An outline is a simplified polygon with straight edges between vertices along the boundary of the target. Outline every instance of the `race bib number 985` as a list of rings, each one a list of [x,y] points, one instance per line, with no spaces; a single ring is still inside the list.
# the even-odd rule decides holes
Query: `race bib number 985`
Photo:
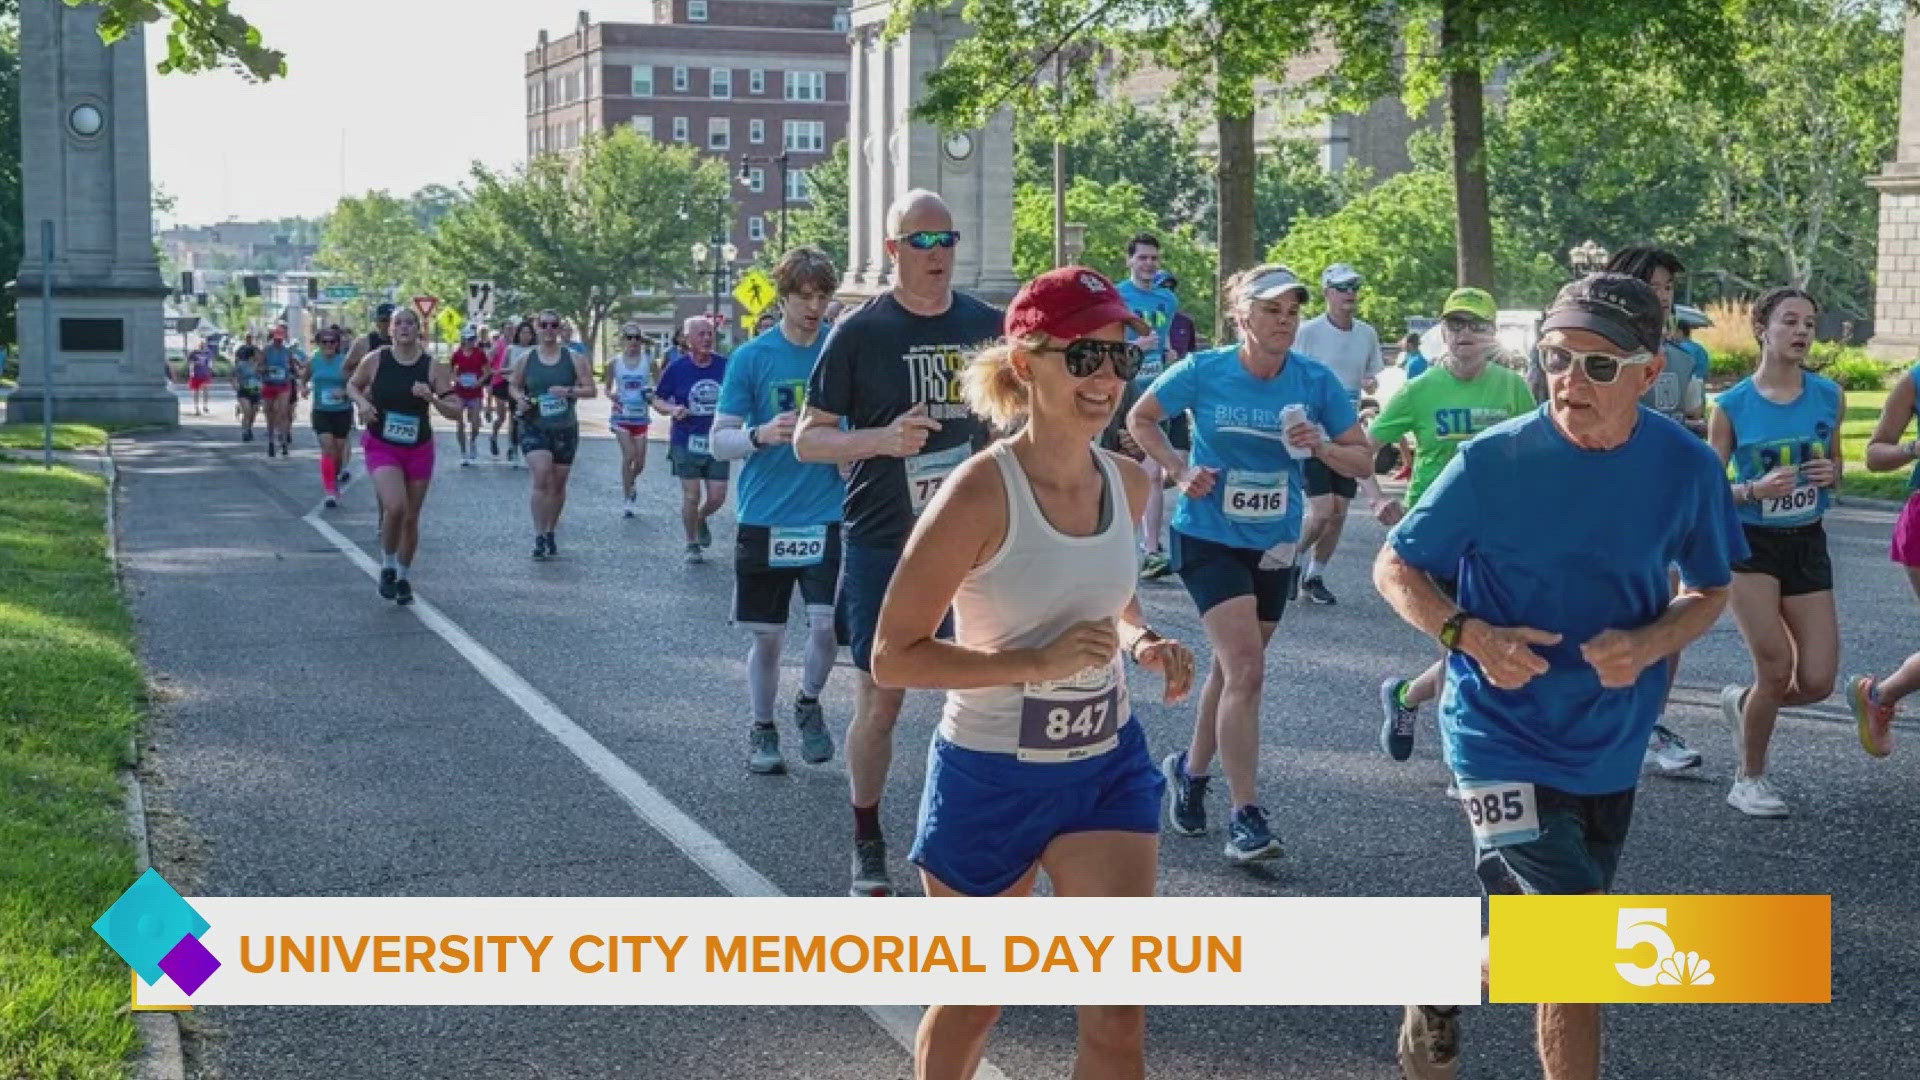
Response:
[[[1532,783],[1516,782],[1512,783],[1460,783],[1459,797],[1476,841],[1483,847],[1498,847],[1528,842],[1541,836],[1535,787]]]

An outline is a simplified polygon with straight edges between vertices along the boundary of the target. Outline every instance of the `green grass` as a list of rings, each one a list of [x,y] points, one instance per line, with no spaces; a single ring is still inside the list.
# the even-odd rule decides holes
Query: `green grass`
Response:
[[[129,970],[90,928],[97,917],[134,879],[133,854],[123,815],[117,772],[127,766],[129,740],[144,707],[143,677],[134,651],[132,623],[105,556],[103,479],[66,469],[0,469],[0,698],[0,1077],[122,1078],[137,1038],[129,1013]]]
[[[1842,450],[1846,469],[1841,488],[1843,494],[1867,498],[1904,501],[1908,496],[1910,469],[1884,473],[1868,473],[1865,464],[1865,449],[1877,422],[1888,392],[1882,391],[1851,391],[1846,393],[1846,409],[1842,430]]]
[[[55,423],[53,434],[54,450],[68,451],[105,448],[108,439],[108,430],[97,426],[80,424]],[[0,425],[0,450],[39,451],[43,448],[43,427],[38,423]]]

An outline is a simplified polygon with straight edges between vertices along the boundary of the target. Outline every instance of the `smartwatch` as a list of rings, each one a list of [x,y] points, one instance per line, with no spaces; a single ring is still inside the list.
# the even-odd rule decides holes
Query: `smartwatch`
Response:
[[[1449,617],[1439,630],[1437,637],[1440,644],[1451,653],[1459,651],[1459,642],[1465,622],[1473,616],[1462,610]]]

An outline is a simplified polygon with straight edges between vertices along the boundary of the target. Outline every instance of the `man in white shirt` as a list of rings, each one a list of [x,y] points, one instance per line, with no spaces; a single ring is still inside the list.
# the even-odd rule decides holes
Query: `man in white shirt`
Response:
[[[1355,317],[1362,278],[1352,266],[1340,262],[1327,268],[1320,278],[1326,303],[1325,313],[1305,323],[1298,332],[1294,349],[1331,369],[1346,389],[1357,411],[1362,394],[1374,391],[1384,365],[1379,338],[1373,326]],[[1305,562],[1297,580],[1299,594],[1314,603],[1331,604],[1337,602],[1321,577],[1339,540],[1349,504],[1358,492],[1359,481],[1337,474],[1314,459],[1302,463],[1309,503],[1298,549]],[[1369,492],[1377,497],[1377,490],[1369,479]]]

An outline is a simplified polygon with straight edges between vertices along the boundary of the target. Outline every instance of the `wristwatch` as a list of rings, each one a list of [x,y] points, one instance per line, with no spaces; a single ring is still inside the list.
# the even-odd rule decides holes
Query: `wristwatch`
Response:
[[[756,450],[760,449],[761,447],[757,439],[757,427],[749,426],[746,430],[748,440],[751,447]]]
[[[1458,652],[1460,639],[1465,622],[1473,616],[1462,609],[1447,619],[1438,632],[1437,639],[1442,646],[1450,652]]]

